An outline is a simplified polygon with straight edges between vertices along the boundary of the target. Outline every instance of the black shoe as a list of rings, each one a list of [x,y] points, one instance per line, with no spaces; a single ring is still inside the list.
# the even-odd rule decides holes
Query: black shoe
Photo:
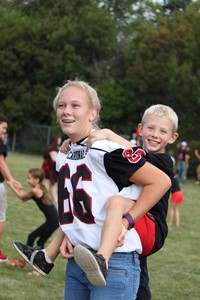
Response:
[[[107,268],[105,259],[102,255],[98,254],[94,254],[89,250],[81,245],[77,245],[74,249],[74,258],[76,262],[79,266],[86,274],[90,283],[94,285],[95,286],[102,286],[102,287],[106,285]]]
[[[33,268],[34,269],[42,275],[46,277],[54,266],[54,263],[49,263],[46,261],[44,252],[40,250],[42,248],[36,247],[31,247],[27,245],[25,245],[17,241],[14,241],[13,243],[15,248],[22,258],[32,266]]]

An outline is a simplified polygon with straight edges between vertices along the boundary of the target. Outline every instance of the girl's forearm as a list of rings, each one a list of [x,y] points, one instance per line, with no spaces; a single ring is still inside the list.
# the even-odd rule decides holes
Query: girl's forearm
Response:
[[[130,211],[129,213],[130,213],[134,221],[136,221],[152,208],[163,196],[169,189],[171,186],[171,181],[169,177],[163,172],[152,165],[148,163],[144,163],[146,164],[141,168],[134,174],[131,176],[132,180],[131,181],[144,186],[140,195],[137,201],[134,206]]]

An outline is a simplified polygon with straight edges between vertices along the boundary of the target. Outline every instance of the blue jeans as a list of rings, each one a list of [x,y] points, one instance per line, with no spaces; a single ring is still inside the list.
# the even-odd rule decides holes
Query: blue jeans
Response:
[[[129,253],[113,253],[109,261],[107,278],[106,279],[106,287],[96,287],[91,284],[88,280],[85,274],[79,267],[76,263],[74,259],[69,259],[66,269],[65,300],[128,300],[132,300],[136,299],[136,296],[139,285],[140,275],[140,264],[137,252],[133,252]]]
[[[186,176],[187,170],[186,162],[184,161],[178,161],[178,177],[179,181],[183,182],[183,184],[186,180]]]

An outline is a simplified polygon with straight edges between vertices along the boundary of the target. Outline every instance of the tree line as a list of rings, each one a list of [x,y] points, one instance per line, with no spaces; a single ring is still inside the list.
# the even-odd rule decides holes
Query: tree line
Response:
[[[200,1],[180,0],[165,1],[161,4],[147,0],[142,1],[126,0],[121,1],[115,0],[73,0],[0,0],[0,31],[1,35],[0,44],[0,84],[1,112],[7,115],[11,122],[10,128],[14,131],[18,131],[31,124],[42,124],[55,126],[55,114],[52,107],[52,102],[58,87],[63,85],[69,79],[79,78],[87,81],[97,89],[103,104],[102,117],[102,126],[107,127],[119,133],[129,134],[132,128],[136,126],[146,108],[153,104],[159,103],[170,105],[177,113],[179,117],[179,131],[181,139],[196,140],[199,131],[200,87]]]

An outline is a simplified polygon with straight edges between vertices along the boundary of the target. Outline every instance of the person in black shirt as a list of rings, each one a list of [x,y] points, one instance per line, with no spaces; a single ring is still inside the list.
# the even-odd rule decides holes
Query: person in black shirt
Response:
[[[143,142],[143,149],[147,151],[146,156],[147,160],[168,174],[172,181],[174,177],[173,168],[173,162],[170,156],[164,152],[166,145],[174,143],[178,137],[177,128],[178,130],[178,115],[168,106],[157,104],[159,105],[153,105],[145,111],[141,122],[138,126]],[[140,284],[137,296],[137,300],[151,300],[151,294],[149,286],[149,281],[147,265],[147,256],[157,252],[163,246],[168,233],[167,219],[168,205],[170,190],[168,191],[153,208],[152,207],[144,217],[135,222],[134,226],[140,237],[143,247],[143,251],[140,257],[141,274],[140,277]],[[108,139],[124,145],[127,147],[132,145],[129,142],[118,136],[108,129],[104,129],[92,133],[88,142],[88,147],[90,147],[95,140],[102,139]],[[121,198],[121,205],[120,203],[120,199],[114,196],[110,200],[107,211],[107,218],[112,220],[114,224],[115,207],[126,207],[126,199]],[[97,253],[105,255],[101,250],[102,245],[106,243],[109,245],[109,241],[103,240],[103,236],[101,240],[101,245]],[[127,229],[131,225],[128,219],[124,218],[124,225]],[[133,207],[129,212],[131,216],[132,220],[134,220],[134,204]],[[88,263],[84,253],[84,264]],[[80,253],[78,258],[81,260],[80,258],[82,254]],[[122,236],[118,240],[123,240]],[[105,229],[106,231],[106,221],[105,223]],[[83,250],[80,247],[80,252]]]
[[[23,190],[19,191],[14,187],[13,187],[12,183],[8,182],[8,184],[18,197],[23,201],[27,201],[31,199],[35,202],[38,207],[45,217],[46,221],[28,235],[27,242],[26,244],[32,247],[37,239],[37,245],[40,249],[43,248],[45,244],[48,239],[59,226],[58,221],[58,215],[57,210],[53,203],[52,203],[47,190],[43,183],[44,175],[42,170],[38,168],[33,168],[28,171],[27,181],[31,188],[30,190],[26,192]],[[7,262],[7,265],[14,267],[25,267],[25,262],[21,258],[18,260],[12,260]],[[34,271],[33,275],[37,275]]]

